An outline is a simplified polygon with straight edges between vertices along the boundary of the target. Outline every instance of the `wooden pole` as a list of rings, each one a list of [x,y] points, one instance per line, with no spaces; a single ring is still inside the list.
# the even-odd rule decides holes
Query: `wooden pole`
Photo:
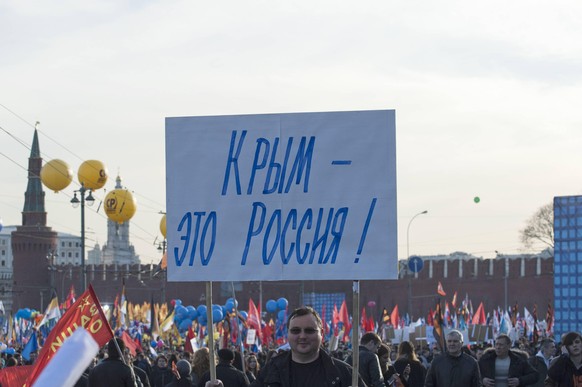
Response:
[[[352,324],[352,362],[353,360],[352,369],[352,387],[358,387],[359,363],[359,332],[360,328],[359,297],[360,290],[359,287],[359,281],[355,280],[353,283],[353,310],[352,317],[353,315]]]
[[[212,312],[212,282],[208,281],[206,284],[206,295],[207,317],[207,328],[208,346],[210,357],[210,380],[215,382],[216,378],[216,359],[214,338],[214,334]]]

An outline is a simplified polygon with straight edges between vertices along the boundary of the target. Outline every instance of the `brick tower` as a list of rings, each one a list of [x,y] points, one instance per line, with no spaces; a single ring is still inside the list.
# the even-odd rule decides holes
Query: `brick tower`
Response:
[[[45,208],[44,193],[40,177],[40,173],[42,165],[37,130],[35,129],[28,167],[28,183],[25,198],[24,208],[22,214],[22,225],[12,232],[11,240],[13,256],[13,311],[27,307],[39,310],[45,307],[51,299],[51,290],[48,254],[57,250],[57,233],[47,226],[47,215]]]

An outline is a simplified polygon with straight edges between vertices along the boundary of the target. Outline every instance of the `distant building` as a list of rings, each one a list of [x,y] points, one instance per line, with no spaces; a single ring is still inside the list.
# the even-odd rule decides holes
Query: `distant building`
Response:
[[[582,328],[582,196],[564,196],[554,198],[554,231],[555,257],[554,266],[555,270],[554,281],[555,323],[554,329],[556,337],[569,331],[581,332]]]
[[[12,260],[11,233],[16,230],[16,226],[3,226],[0,232],[0,299],[4,306],[6,311],[12,310],[12,279],[13,273]]]
[[[108,219],[107,222],[107,242],[102,249],[102,264],[129,265],[139,264],[139,257],[135,252],[134,246],[130,244],[129,237],[129,230],[130,222],[128,221],[121,224]],[[119,189],[123,188],[121,184],[121,178],[119,175],[116,179],[116,184],[115,188]]]

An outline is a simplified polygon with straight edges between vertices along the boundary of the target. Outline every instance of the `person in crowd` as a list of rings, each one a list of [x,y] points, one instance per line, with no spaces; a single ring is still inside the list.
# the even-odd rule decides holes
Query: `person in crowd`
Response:
[[[511,349],[511,340],[509,336],[505,334],[499,334],[495,340],[495,346],[486,350],[481,357],[479,361],[480,370],[484,387],[510,386],[508,387],[525,386],[537,382],[538,378],[538,373],[530,364],[527,360],[527,353],[517,349]]]
[[[561,342],[565,349],[564,353],[552,361],[548,370],[545,382],[545,387],[576,387],[582,385],[582,336],[577,332],[568,332],[562,336]]]
[[[401,375],[405,386],[410,387],[423,387],[426,376],[426,369],[419,360],[416,354],[415,349],[411,342],[408,341],[404,341],[399,344],[398,351],[398,357],[394,365],[397,373]]]
[[[253,352],[246,357],[245,362],[245,373],[250,382],[252,382],[257,379],[256,378],[259,372],[260,368],[257,357]]]
[[[377,353],[381,370],[384,379],[385,387],[403,387],[404,385],[401,379],[393,365],[390,356],[391,349],[389,344],[382,343],[379,348]]]
[[[267,363],[251,386],[256,387],[279,386],[299,387],[312,386],[322,386],[347,387],[352,386],[352,368],[343,361],[333,358],[321,349],[323,334],[323,325],[321,319],[315,310],[310,307],[301,307],[294,310],[287,319],[288,339],[290,350],[274,357]],[[365,385],[362,379],[358,375],[358,386],[364,387]]]
[[[111,387],[134,387],[137,385],[134,373],[130,367],[124,363],[121,356],[125,348],[124,342],[118,338],[113,338],[108,342],[107,347],[108,357],[92,369],[89,375],[88,382],[88,386],[93,387],[100,387],[104,386]]]
[[[556,347],[554,340],[550,338],[547,338],[542,340],[540,344],[540,348],[536,355],[529,358],[528,361],[533,368],[538,372],[539,377],[537,382],[529,385],[531,387],[543,387],[546,378],[550,363],[554,355],[555,355]]]
[[[201,380],[203,375],[209,370],[210,366],[210,357],[209,348],[204,347],[197,350],[194,355],[193,359],[193,363],[192,378],[195,385],[198,385],[199,381]]]
[[[134,364],[134,360],[128,348],[124,349],[124,355],[126,360],[126,364],[130,365],[132,368],[137,381],[139,386],[140,383],[142,387],[151,387],[147,373],[141,368]]]
[[[145,371],[149,379],[149,377],[151,373],[152,367],[149,361],[149,359],[145,356],[143,352],[139,351],[136,354],[136,358],[134,362],[134,365],[140,368]]]
[[[463,343],[463,337],[460,331],[456,330],[452,330],[446,336],[446,345],[449,351],[434,358],[427,372],[425,383],[425,387],[481,387],[482,385],[479,366],[476,360],[462,351]]]
[[[167,357],[163,354],[159,354],[154,363],[150,377],[150,383],[152,387],[163,387],[175,379],[175,377],[168,363]]]
[[[249,381],[243,372],[232,365],[235,358],[234,351],[226,348],[222,349],[218,350],[218,355],[219,361],[216,367],[216,378],[222,381],[225,387],[244,387],[249,386]],[[206,372],[202,377],[198,383],[198,387],[205,387],[206,382],[210,380],[210,372]]]
[[[370,387],[381,387],[385,386],[377,354],[377,352],[382,342],[379,336],[376,333],[368,332],[363,334],[360,340],[359,351],[359,372],[366,385]],[[353,364],[352,356],[350,355],[346,361],[349,364]]]
[[[176,364],[176,373],[177,373],[176,377],[172,382],[168,383],[165,387],[190,387],[194,386],[191,375],[192,369],[191,365],[189,361],[185,359],[180,359]]]

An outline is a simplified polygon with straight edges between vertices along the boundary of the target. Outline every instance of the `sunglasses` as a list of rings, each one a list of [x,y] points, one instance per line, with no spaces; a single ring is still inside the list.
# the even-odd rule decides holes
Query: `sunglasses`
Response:
[[[289,331],[290,333],[295,335],[299,334],[303,331],[304,333],[308,335],[312,335],[318,333],[319,331],[319,329],[315,328],[306,328],[302,329],[298,327],[292,327],[294,328],[290,328]]]

